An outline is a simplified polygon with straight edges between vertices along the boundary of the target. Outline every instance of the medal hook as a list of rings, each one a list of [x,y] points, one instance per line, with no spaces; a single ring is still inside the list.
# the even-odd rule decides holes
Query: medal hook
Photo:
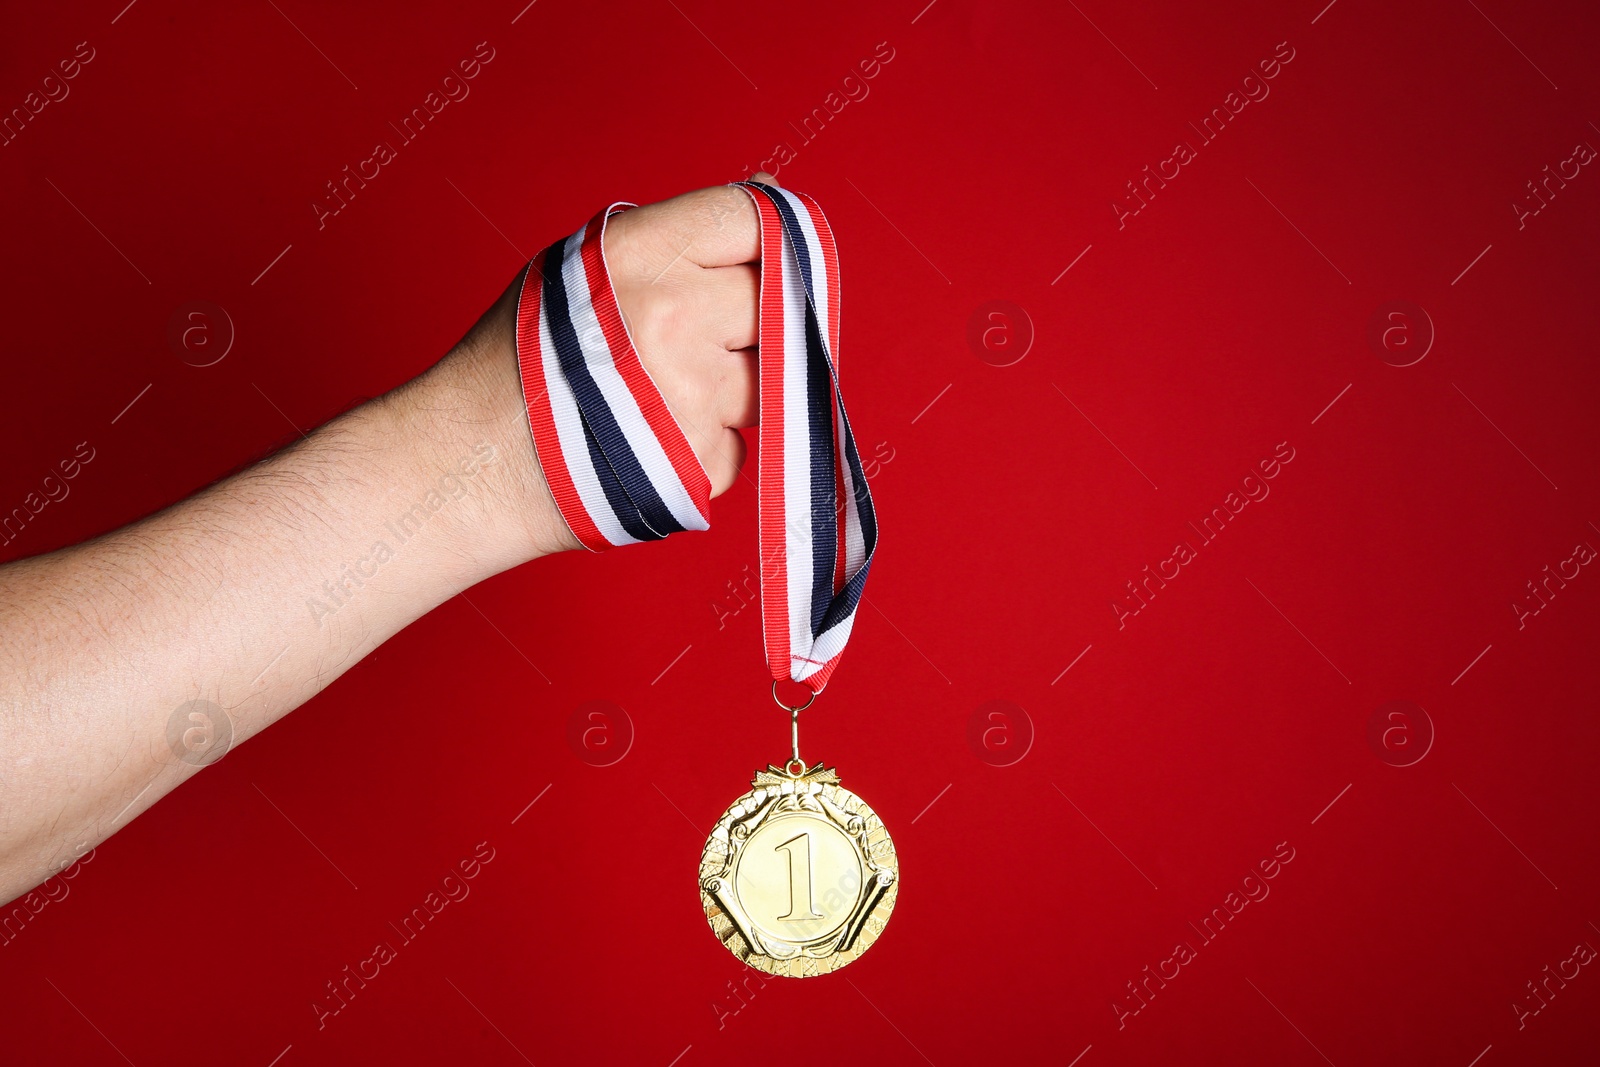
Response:
[[[802,772],[805,766],[800,754],[798,735],[798,726],[799,708],[791,708],[792,759],[786,765],[786,770],[792,775],[797,773],[794,769],[797,764]]]
[[[816,693],[810,693],[804,703],[798,706],[785,704],[779,697],[777,691],[777,680],[773,680],[772,689],[772,698],[779,707],[790,712],[791,724],[792,758],[785,765],[786,772],[793,776],[797,776],[805,771],[805,765],[800,755],[798,736],[798,720],[800,712],[809,707],[815,699]]]

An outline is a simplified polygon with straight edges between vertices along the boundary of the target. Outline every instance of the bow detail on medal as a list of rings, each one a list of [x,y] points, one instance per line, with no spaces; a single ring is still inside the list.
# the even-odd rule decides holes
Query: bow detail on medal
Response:
[[[806,195],[754,182],[738,182],[757,208],[761,235],[760,359],[759,530],[764,639],[771,674],[822,691],[848,641],[879,536],[874,505],[838,386],[839,266],[832,231],[816,202]],[[517,308],[516,348],[535,449],[566,525],[593,551],[709,528],[709,479],[627,335],[604,259],[602,240],[607,219],[635,205],[619,202],[598,213],[583,229],[539,253],[524,272]]]
[[[765,786],[783,786],[786,782],[801,785],[818,784],[837,784],[840,780],[834,768],[826,768],[819,762],[798,775],[791,775],[784,769],[770,765],[766,770],[757,771],[751,785],[758,789]]]

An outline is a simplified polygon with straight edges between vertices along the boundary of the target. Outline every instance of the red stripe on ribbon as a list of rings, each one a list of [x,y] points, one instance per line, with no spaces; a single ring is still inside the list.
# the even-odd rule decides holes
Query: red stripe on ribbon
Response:
[[[701,516],[709,519],[710,481],[686,436],[642,362],[623,321],[604,256],[603,239],[605,226],[611,213],[619,213],[633,206],[618,203],[597,214],[587,227],[581,253],[591,303],[611,352],[614,364]]]
[[[784,335],[782,266],[783,226],[775,208],[760,194],[746,188],[758,211],[762,254],[758,349],[765,372],[760,375],[758,464],[760,576],[765,645],[772,677],[781,680],[791,677],[784,449],[785,445],[784,375],[782,371],[787,359]]]
[[[567,524],[585,547],[593,551],[602,551],[612,546],[591,519],[581,500],[562,454],[547,387],[540,336],[540,322],[542,298],[542,273],[546,252],[540,251],[525,270],[517,308],[517,350],[520,378],[529,417],[531,434],[546,482]]]

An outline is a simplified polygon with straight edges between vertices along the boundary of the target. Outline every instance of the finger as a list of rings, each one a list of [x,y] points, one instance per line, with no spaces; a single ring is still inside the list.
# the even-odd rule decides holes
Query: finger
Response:
[[[743,428],[756,426],[759,422],[759,368],[757,350],[753,346],[745,350],[724,353],[721,362],[725,369],[718,383],[717,392],[717,413],[722,427]]]
[[[758,324],[760,276],[757,267],[749,263],[700,271],[695,279],[695,296],[711,339],[730,351],[750,348],[758,342]]]
[[[736,429],[726,429],[718,440],[715,453],[706,465],[708,476],[711,482],[711,497],[719,496],[734,484],[738,479],[747,454],[747,448],[743,435]]]
[[[660,223],[670,236],[667,242],[676,250],[683,250],[683,258],[704,267],[719,267],[755,262],[760,258],[760,233],[758,215],[747,191],[730,185],[701,189],[639,209],[638,213]]]
[[[760,171],[751,176],[749,180],[775,187],[778,185],[776,178],[772,175],[764,171]]]

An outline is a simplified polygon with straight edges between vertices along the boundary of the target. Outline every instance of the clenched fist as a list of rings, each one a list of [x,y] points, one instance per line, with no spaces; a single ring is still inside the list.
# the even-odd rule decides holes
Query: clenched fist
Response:
[[[728,489],[738,475],[747,451],[739,428],[757,425],[758,413],[757,352],[760,238],[757,213],[748,193],[731,185],[703,189],[621,213],[608,221],[603,246],[610,277],[626,327],[644,365],[693,448],[710,481],[712,497]],[[515,368],[515,307],[519,283],[514,281],[446,363],[466,356],[478,364],[472,376],[502,409],[499,418],[522,422],[526,464],[521,490],[531,499],[528,523],[533,548],[539,552],[581,547],[561,519],[535,457]],[[767,174],[754,179],[771,183]]]

